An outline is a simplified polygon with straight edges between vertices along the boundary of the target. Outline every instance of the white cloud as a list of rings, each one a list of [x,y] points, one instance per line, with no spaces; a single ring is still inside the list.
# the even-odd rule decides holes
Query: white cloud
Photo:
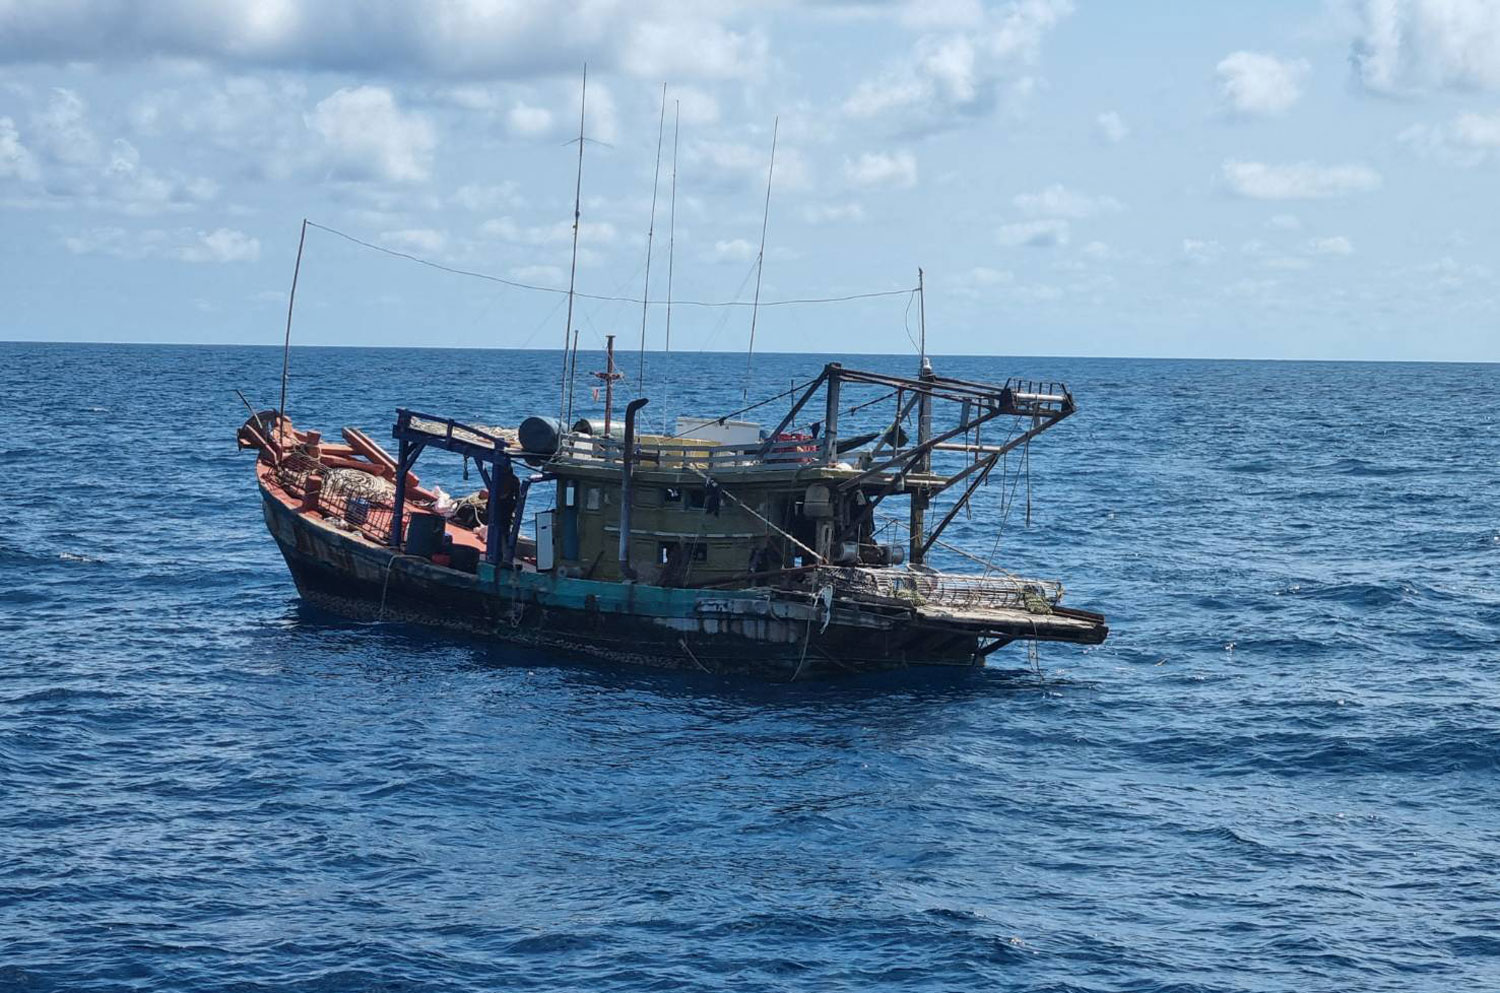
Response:
[[[913,187],[917,181],[917,164],[914,156],[908,150],[894,153],[864,153],[856,160],[846,159],[844,163],[844,176],[852,186],[863,189],[905,189]]]
[[[1352,58],[1357,77],[1365,87],[1378,93],[1396,94],[1443,88],[1463,90],[1500,88],[1500,5],[1490,0],[1363,0],[1359,7],[1360,33],[1353,46]]]
[[[33,124],[36,134],[36,146],[49,160],[68,165],[85,165],[96,161],[100,155],[99,142],[87,121],[87,107],[82,98],[74,91],[60,88],[54,91],[46,107],[34,116]]]
[[[566,285],[566,271],[557,266],[547,265],[526,265],[512,268],[508,273],[512,278],[524,282],[541,285],[561,288]]]
[[[1296,215],[1287,213],[1282,213],[1273,216],[1267,222],[1267,227],[1279,230],[1298,230],[1302,227],[1300,219]]]
[[[860,203],[851,201],[844,203],[811,204],[804,207],[802,213],[803,219],[810,224],[820,224],[842,222],[857,222],[865,219],[865,211]]]
[[[34,155],[21,141],[13,119],[9,117],[0,117],[0,179],[15,178],[25,181],[32,181],[38,178],[39,172]]]
[[[757,253],[755,245],[745,239],[738,238],[730,240],[720,240],[715,243],[711,259],[716,262],[743,262],[755,258]]]
[[[1103,213],[1119,211],[1123,208],[1119,201],[1107,196],[1092,196],[1067,189],[1060,184],[1054,184],[1037,193],[1017,195],[1012,201],[1016,208],[1025,214],[1034,217],[1082,219]]]
[[[1221,97],[1230,113],[1242,116],[1270,116],[1284,113],[1301,98],[1301,85],[1310,68],[1306,60],[1283,60],[1268,54],[1245,51],[1238,51],[1221,60],[1216,67]]]
[[[530,105],[519,101],[507,114],[507,127],[512,134],[528,137],[543,135],[550,131],[553,125],[553,114],[545,108]]]
[[[720,106],[714,96],[702,90],[690,87],[673,87],[668,90],[668,119],[672,117],[674,103],[679,114],[681,123],[691,125],[707,125],[717,123],[720,118]]]
[[[96,227],[65,237],[62,242],[71,253],[81,255],[99,254],[126,260],[166,258],[193,263],[257,262],[260,252],[259,240],[239,231],[223,228],[210,232],[181,229],[174,231],[159,229],[128,230],[120,227]]]
[[[123,259],[137,260],[158,254],[166,238],[166,233],[159,230],[129,232],[119,227],[97,227],[64,237],[62,242],[71,253],[78,255],[101,254]]]
[[[1113,253],[1109,246],[1104,242],[1096,240],[1084,246],[1081,250],[1082,254],[1092,259],[1102,261],[1112,257]]]
[[[220,228],[212,232],[199,232],[196,242],[183,247],[177,252],[177,258],[183,261],[199,263],[257,262],[261,253],[259,240],[235,229]]]
[[[1014,274],[1007,270],[1000,270],[990,267],[978,266],[971,269],[961,277],[961,281],[973,286],[991,286],[1011,284],[1014,280]]]
[[[12,118],[0,118],[0,175],[37,185],[30,195],[11,203],[21,207],[82,207],[138,215],[187,210],[217,197],[218,185],[208,178],[187,176],[175,171],[163,173],[145,166],[139,151],[130,141],[117,137],[106,146],[89,122],[87,105],[73,90],[54,90],[45,107],[34,115],[26,145]]]
[[[844,102],[843,111],[851,117],[880,120],[893,130],[928,131],[953,127],[964,119],[991,114],[1005,99],[1022,100],[1037,86],[1032,71],[1039,60],[1041,44],[1048,32],[1073,10],[1071,0],[1014,0],[987,12],[968,6],[959,18],[943,18],[950,25],[961,24],[968,29],[921,36],[907,56],[889,66],[881,75],[861,82]]]
[[[519,193],[519,185],[514,181],[506,181],[496,185],[467,184],[458,188],[452,196],[453,203],[467,210],[474,212],[491,211],[504,207],[518,207],[524,202]]]
[[[428,228],[415,228],[382,232],[378,238],[381,244],[399,250],[417,253],[437,254],[447,246],[447,236],[442,232]]]
[[[1095,122],[1098,133],[1107,143],[1119,143],[1129,136],[1130,129],[1120,114],[1114,111],[1107,111],[1098,115]]]
[[[1329,198],[1376,190],[1382,185],[1381,175],[1369,168],[1361,165],[1322,166],[1307,162],[1287,165],[1270,165],[1265,163],[1229,160],[1222,165],[1222,177],[1228,189],[1238,196],[1255,199],[1277,200]]]
[[[486,222],[479,228],[483,235],[514,243],[534,245],[546,245],[570,243],[572,238],[572,224],[567,221],[559,221],[551,224],[532,226],[520,226],[508,216]],[[579,227],[579,240],[581,244],[602,244],[614,242],[618,235],[613,223],[581,221]]]
[[[761,147],[741,143],[710,140],[699,140],[689,143],[683,151],[684,168],[687,188],[705,188],[721,192],[738,192],[748,189],[764,189],[769,165],[770,141]],[[776,150],[774,188],[779,191],[806,189],[809,182],[807,167],[797,149],[780,143]]]
[[[1045,219],[1003,225],[995,231],[998,243],[1007,247],[1058,247],[1066,245],[1070,239],[1070,225],[1066,220],[1056,219]]]
[[[428,178],[436,139],[432,126],[421,114],[402,112],[390,90],[380,87],[342,88],[318,103],[307,119],[307,124],[322,140],[322,163],[334,178],[360,181],[421,182]]]
[[[153,136],[176,133],[232,155],[249,175],[281,179],[317,169],[321,140],[310,131],[306,111],[307,91],[299,81],[231,76],[218,83],[148,93],[137,98],[128,113],[137,135]]]
[[[1333,237],[1316,238],[1309,241],[1306,248],[1309,254],[1324,256],[1348,256],[1353,254],[1354,250],[1351,240],[1344,236],[1331,236]]]
[[[1182,241],[1182,254],[1187,261],[1200,264],[1205,264],[1217,261],[1223,255],[1223,247],[1218,241],[1194,239],[1189,238]]]
[[[705,16],[702,11],[712,11],[714,5],[704,4],[696,15],[694,6],[662,4],[654,12],[649,4],[616,3],[610,13],[626,13],[624,23],[619,26],[626,35],[617,42],[619,68],[632,75],[651,80],[690,77],[722,78],[743,78],[757,74],[765,62],[768,48],[766,39],[758,31],[738,32]],[[579,16],[599,17],[594,5],[580,4]],[[627,15],[633,6],[642,15],[634,19]]]
[[[1476,166],[1500,154],[1500,114],[1488,115],[1466,112],[1444,126],[1415,125],[1398,134],[1398,140],[1424,155],[1428,155],[1465,167]]]
[[[367,77],[375,73],[468,79],[501,78],[574,72],[581,63],[647,78],[750,78],[763,71],[767,43],[759,31],[736,28],[734,4],[681,5],[670,0],[561,0],[527,3],[486,0],[413,0],[398,5],[380,0],[224,0],[164,0],[144,5],[132,0],[73,0],[57,3],[0,3],[0,60],[122,62],[181,59],[247,66],[344,72]]]

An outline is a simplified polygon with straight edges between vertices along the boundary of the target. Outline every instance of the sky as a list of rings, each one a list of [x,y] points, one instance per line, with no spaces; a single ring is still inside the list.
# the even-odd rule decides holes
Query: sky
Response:
[[[297,290],[294,341],[303,344],[558,348],[566,338],[566,295],[452,273],[379,252],[331,232],[448,267],[557,290],[569,284],[581,75],[588,65],[577,289],[623,301],[578,300],[573,324],[587,348],[616,333],[622,349],[665,346],[669,269],[673,350],[746,350],[753,309],[690,304],[752,300],[761,275],[757,351],[911,352],[921,321],[910,290],[924,269],[927,346],[932,353],[1499,361],[1500,2],[1491,0],[1283,0],[1190,4],[1172,0],[979,0],[773,2],[640,0],[0,0],[0,340],[280,343],[302,219],[310,221]],[[828,305],[776,302],[888,292]]]

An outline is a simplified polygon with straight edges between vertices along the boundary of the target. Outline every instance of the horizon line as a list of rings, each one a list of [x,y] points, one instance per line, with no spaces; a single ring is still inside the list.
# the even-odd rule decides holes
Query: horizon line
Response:
[[[1200,356],[1130,354],[1100,355],[1053,353],[977,353],[928,351],[929,358],[997,358],[1173,361],[1192,362],[1286,362],[1372,364],[1433,364],[1488,365],[1500,364],[1500,359],[1416,358],[1368,358]],[[52,339],[0,338],[0,345],[84,346],[283,349],[282,343],[211,342],[203,341],[128,341]],[[558,353],[560,349],[493,345],[388,345],[291,343],[293,349],[499,351]],[[849,355],[865,357],[918,357],[916,352],[810,351],[761,351],[762,356],[808,356]],[[739,355],[741,350],[719,349],[667,351],[647,348],[647,355]],[[579,348],[584,352],[604,352],[603,348]]]

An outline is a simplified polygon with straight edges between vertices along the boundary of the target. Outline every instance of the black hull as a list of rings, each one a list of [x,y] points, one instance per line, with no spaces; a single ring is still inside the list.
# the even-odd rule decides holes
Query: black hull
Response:
[[[579,597],[582,610],[547,602],[533,589],[483,585],[474,577],[368,543],[297,513],[263,490],[264,514],[302,597],[316,607],[352,619],[420,624],[480,638],[615,664],[684,669],[784,680],[811,676],[879,671],[918,665],[972,667],[984,664],[975,636],[909,624],[893,630],[832,623],[823,628],[813,620],[763,620],[730,623],[678,619],[676,627],[665,627],[662,619],[590,607],[591,597]]]

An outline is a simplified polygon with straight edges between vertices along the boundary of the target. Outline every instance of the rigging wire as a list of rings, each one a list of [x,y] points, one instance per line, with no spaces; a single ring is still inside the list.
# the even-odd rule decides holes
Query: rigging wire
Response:
[[[668,264],[665,321],[665,344],[663,360],[663,392],[670,396],[670,373],[672,296],[674,265],[675,231],[675,198],[677,177],[678,143],[680,128],[680,99],[674,102],[674,137],[670,194],[668,256]],[[667,410],[662,408],[663,432],[666,427]]]
[[[309,220],[307,225],[339,237],[365,248],[390,256],[399,258],[452,274],[489,281],[528,291],[568,295],[568,289],[509,279],[492,274],[458,268],[365,241],[340,230]],[[806,297],[759,301],[759,307],[827,304],[904,295],[916,292],[913,287],[875,291],[824,297]],[[678,299],[670,301],[673,305],[709,308],[754,307],[754,301]],[[573,295],[578,298],[604,302],[642,304],[644,300],[635,297],[588,293],[575,290]],[[651,303],[662,304],[664,300],[652,300]]]
[[[756,280],[752,311],[745,378],[742,391],[742,399],[747,399],[750,388],[755,338],[763,271],[766,238],[768,228],[769,210],[774,174],[775,153],[779,128],[779,115],[773,123],[773,134],[768,172],[763,220],[759,251],[757,255]]]
[[[655,168],[653,176],[653,191],[646,249],[645,274],[643,294],[638,375],[638,394],[645,395],[646,343],[650,289],[650,276],[652,247],[653,243],[663,139],[667,84],[663,82],[662,95]]]
[[[787,397],[811,385],[817,377],[795,384],[785,391],[715,418],[714,421],[725,421],[729,419]],[[692,430],[699,430],[698,425],[667,437],[671,439],[682,437]]]
[[[576,362],[576,349],[577,333],[573,325],[573,319],[581,212],[581,183],[585,143],[587,67],[585,62],[583,69],[580,109],[577,174],[575,185],[575,205],[572,229],[572,261],[567,295],[568,301],[564,340],[564,347],[562,395],[560,402],[559,424],[564,427],[571,420],[572,406],[572,397],[570,380],[572,364]],[[569,356],[569,337],[572,337],[573,357]]]

